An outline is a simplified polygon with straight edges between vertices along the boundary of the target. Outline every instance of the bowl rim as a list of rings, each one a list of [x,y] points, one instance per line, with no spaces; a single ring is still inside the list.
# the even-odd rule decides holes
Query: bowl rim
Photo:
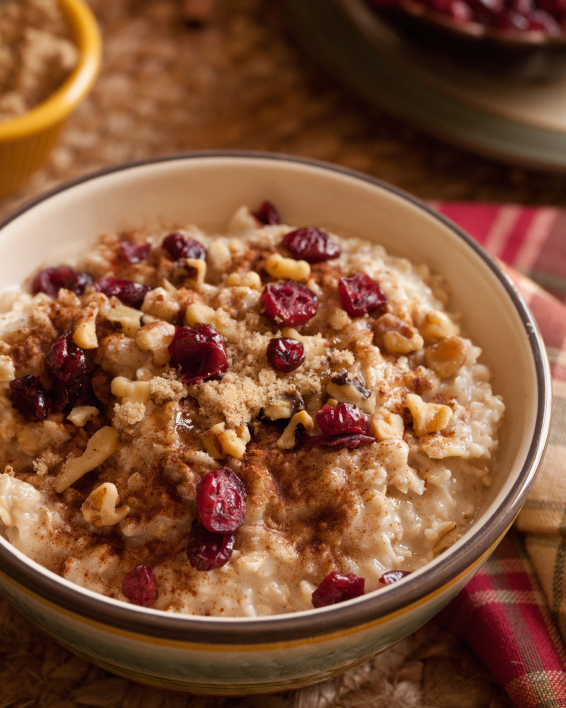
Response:
[[[77,65],[59,88],[44,101],[22,115],[10,120],[0,123],[0,141],[16,140],[45,129],[64,120],[89,93],[94,83],[100,69],[102,54],[102,43],[101,36],[95,16],[84,0],[58,0],[61,9],[69,25],[79,52]]]
[[[410,575],[394,585],[347,602],[316,610],[265,617],[243,618],[202,617],[142,608],[105,597],[70,583],[62,583],[60,577],[27,559],[21,559],[8,543],[0,543],[0,569],[24,589],[43,598],[49,604],[102,625],[108,625],[130,633],[183,643],[188,641],[208,645],[255,645],[324,636],[363,625],[422,602],[469,572],[497,545],[516,517],[536,476],[548,441],[551,407],[551,386],[550,369],[542,337],[532,314],[514,284],[497,263],[472,237],[450,220],[416,197],[375,177],[338,165],[300,156],[249,150],[213,150],[187,152],[149,158],[103,169],[63,184],[30,201],[0,222],[0,231],[25,213],[51,198],[76,186],[120,172],[161,163],[215,158],[288,162],[340,174],[380,188],[408,202],[448,228],[474,251],[503,286],[522,321],[535,365],[537,392],[537,411],[532,440],[524,463],[513,486],[499,506],[483,524],[474,528],[474,533],[459,547],[458,552],[440,558],[432,573],[421,573]]]

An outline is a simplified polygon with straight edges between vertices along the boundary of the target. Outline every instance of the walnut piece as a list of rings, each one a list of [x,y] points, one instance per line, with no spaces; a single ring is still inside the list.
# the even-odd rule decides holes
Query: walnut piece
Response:
[[[137,403],[147,403],[151,396],[151,389],[149,381],[131,381],[124,377],[118,376],[111,381],[111,392],[116,396],[129,401]]]
[[[73,340],[75,344],[83,349],[94,349],[98,347],[98,340],[96,332],[96,320],[98,313],[98,305],[94,302],[89,302],[84,309],[82,317],[80,321],[75,328],[73,335]]]
[[[281,436],[277,442],[277,446],[281,449],[291,449],[295,447],[295,435],[296,429],[299,424],[303,425],[306,431],[308,432],[312,430],[314,426],[311,416],[304,410],[293,415],[293,416]]]
[[[421,349],[424,343],[423,339],[416,328],[409,325],[399,318],[387,312],[377,320],[375,327],[376,334],[381,337],[384,347],[388,353],[396,355],[404,355]]]
[[[107,316],[107,319],[112,322],[117,331],[122,333],[129,337],[134,337],[137,332],[140,328],[140,321],[143,313],[138,310],[122,305],[120,305],[110,310]]]
[[[391,412],[384,408],[378,408],[371,417],[369,432],[379,440],[398,439],[403,439],[404,425],[403,418],[399,415]]]
[[[406,401],[412,415],[415,434],[419,437],[442,430],[447,426],[452,416],[452,412],[451,408],[445,405],[425,402],[421,397],[415,394],[407,394]]]
[[[88,421],[99,415],[99,410],[93,406],[75,406],[66,418],[74,425],[81,428],[85,426]]]
[[[106,460],[113,455],[116,450],[118,441],[118,432],[113,427],[105,426],[97,431],[89,440],[86,449],[80,457],[67,460],[62,467],[54,482],[54,487],[56,492],[61,493],[85,474],[101,464]]]
[[[172,341],[175,333],[175,326],[163,320],[157,320],[157,321],[145,324],[135,333],[135,342],[138,348],[143,351],[151,351],[153,355],[153,361],[156,366],[162,366],[168,363],[170,359],[168,348]]]
[[[461,536],[457,530],[456,522],[445,522],[440,525],[436,542],[432,550],[436,553],[454,544]]]
[[[245,453],[247,444],[251,438],[247,425],[239,426],[235,429],[226,429],[225,423],[218,423],[212,427],[209,431],[203,434],[201,439],[206,450],[214,459],[222,459],[229,455],[240,459]]]
[[[259,274],[253,271],[249,271],[244,273],[231,273],[228,277],[226,283],[227,287],[246,287],[259,290],[262,284]]]
[[[91,492],[81,507],[81,511],[86,522],[98,528],[113,525],[123,520],[130,513],[130,508],[125,505],[118,508],[119,500],[118,492],[116,486],[112,483],[104,483]]]
[[[421,331],[423,337],[427,344],[433,344],[445,338],[459,335],[459,327],[452,321],[448,315],[440,311],[432,310],[425,315]]]
[[[191,288],[197,287],[203,284],[205,279],[207,267],[206,262],[201,259],[186,258],[186,267],[190,277],[186,279],[184,285]]]
[[[296,394],[285,394],[272,404],[263,408],[263,415],[267,418],[273,421],[291,418],[294,414],[304,409],[304,402],[302,398]]]
[[[153,316],[163,320],[170,321],[176,316],[180,308],[175,296],[170,293],[162,287],[152,289],[146,294],[141,308],[142,312]]]
[[[286,258],[277,253],[273,253],[267,259],[265,263],[265,269],[269,275],[275,278],[284,279],[288,279],[296,281],[304,281],[309,278],[311,270],[310,266],[305,260],[296,260],[292,258]]]
[[[355,404],[365,413],[372,414],[376,408],[376,395],[363,387],[356,379],[349,380],[345,375],[338,375],[332,379],[330,383],[326,386],[326,391],[329,395],[340,403],[346,403]]]
[[[435,344],[425,349],[425,361],[427,366],[434,371],[440,378],[447,378],[456,374],[465,362],[469,351],[468,343],[460,337],[455,336],[446,338]]]

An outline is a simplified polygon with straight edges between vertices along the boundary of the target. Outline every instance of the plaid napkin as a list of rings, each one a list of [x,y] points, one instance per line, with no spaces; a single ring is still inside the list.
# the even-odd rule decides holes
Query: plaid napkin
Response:
[[[557,209],[461,203],[434,203],[435,207],[470,233],[493,255],[513,267],[507,269],[528,303],[540,327],[547,349],[552,371],[554,412],[549,445],[540,473],[515,526],[472,580],[437,618],[441,624],[464,637],[488,666],[518,708],[552,708],[566,705],[566,518],[566,307],[566,234],[566,211]]]

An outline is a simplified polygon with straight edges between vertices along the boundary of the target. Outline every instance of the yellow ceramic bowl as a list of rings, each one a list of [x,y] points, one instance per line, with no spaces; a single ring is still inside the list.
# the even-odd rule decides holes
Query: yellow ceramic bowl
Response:
[[[61,87],[46,100],[22,116],[6,122],[0,122],[0,198],[15,191],[26,183],[35,171],[42,166],[56,142],[60,131],[67,117],[88,94],[99,71],[101,60],[101,36],[94,16],[84,0],[59,0],[62,11],[71,29],[71,35],[79,49],[79,60],[77,66]]]

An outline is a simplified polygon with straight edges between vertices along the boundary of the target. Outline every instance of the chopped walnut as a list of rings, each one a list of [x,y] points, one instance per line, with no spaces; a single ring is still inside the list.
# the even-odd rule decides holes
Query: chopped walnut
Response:
[[[98,347],[98,340],[96,332],[96,320],[98,313],[98,305],[94,302],[89,302],[83,310],[83,314],[73,333],[73,340],[75,344],[83,349],[94,349]]]
[[[206,276],[207,265],[205,261],[201,259],[197,259],[187,258],[185,262],[189,277],[185,281],[184,286],[192,288],[197,287],[203,284]]]
[[[404,427],[404,422],[401,416],[383,408],[378,408],[371,417],[370,430],[370,434],[374,435],[378,440],[399,439],[403,439]]]
[[[447,426],[453,414],[451,408],[445,405],[432,403],[427,403],[419,396],[415,394],[407,394],[406,400],[413,419],[413,427],[417,436],[419,437],[442,430]]]
[[[425,349],[425,364],[442,378],[447,378],[456,374],[464,364],[468,355],[469,348],[467,343],[463,338],[456,337],[448,337],[433,345]]]
[[[380,317],[377,321],[375,327],[376,334],[382,338],[383,345],[388,353],[396,355],[404,355],[422,348],[424,341],[417,329],[409,325],[397,317],[389,313]]]
[[[452,545],[462,536],[458,534],[456,522],[445,522],[440,524],[435,533],[436,541],[432,549],[434,553],[439,552]],[[425,533],[426,538],[434,535]]]
[[[302,398],[295,394],[285,394],[279,399],[263,409],[263,415],[272,421],[291,418],[296,413],[304,409],[304,402]]]
[[[146,294],[141,308],[142,312],[149,314],[166,321],[172,321],[178,312],[180,308],[176,298],[162,287],[158,287],[150,291]]]
[[[227,287],[246,287],[252,289],[261,289],[261,279],[258,273],[251,271],[243,273],[231,273],[228,277],[226,283]]]
[[[91,492],[81,507],[81,511],[86,522],[98,528],[113,525],[123,520],[130,512],[130,508],[125,505],[118,508],[119,500],[118,492],[116,486],[112,483],[104,483]]]
[[[129,337],[134,337],[141,325],[140,322],[142,316],[142,312],[126,306],[121,305],[111,309],[108,313],[107,318],[113,324],[117,331],[121,332]]]
[[[433,344],[445,338],[459,335],[459,328],[450,318],[447,314],[436,310],[431,310],[425,315],[421,331],[423,337],[427,344]]]
[[[99,410],[93,406],[79,406],[72,409],[67,418],[74,426],[81,428],[85,426],[88,421],[99,415]]]
[[[151,351],[153,355],[153,361],[156,366],[162,366],[168,363],[170,359],[168,348],[172,341],[175,333],[175,327],[163,320],[159,320],[144,325],[135,333],[135,342],[139,349],[143,351]]]
[[[107,459],[115,453],[118,441],[118,432],[113,428],[106,426],[95,432],[88,442],[87,447],[83,454],[77,458],[68,459],[63,466],[56,478],[54,484],[55,491],[60,493],[64,491],[85,474],[101,464]]]
[[[291,449],[295,447],[296,441],[295,437],[297,425],[302,425],[307,432],[309,432],[314,428],[314,423],[310,415],[304,410],[293,415],[293,416],[281,436],[277,442],[277,447],[284,449]]]
[[[265,263],[265,271],[274,278],[281,279],[285,279],[297,281],[304,281],[309,278],[311,270],[310,266],[306,261],[300,260],[296,260],[292,258],[286,258],[275,252],[269,256]]]
[[[356,404],[364,412],[369,414],[373,413],[376,407],[376,395],[361,385],[357,379],[348,379],[346,374],[339,374],[333,378],[326,388],[326,392],[340,403],[345,403]]]
[[[310,362],[316,357],[326,354],[328,346],[328,343],[324,340],[320,334],[309,336],[301,335],[295,328],[287,327],[282,330],[283,337],[294,339],[301,342],[303,344],[305,352],[305,361]]]
[[[235,430],[227,429],[224,423],[219,423],[211,428],[207,433],[203,434],[202,441],[208,453],[215,459],[222,459],[229,455],[240,459],[245,453],[247,444],[251,438],[247,426],[239,426]]]

